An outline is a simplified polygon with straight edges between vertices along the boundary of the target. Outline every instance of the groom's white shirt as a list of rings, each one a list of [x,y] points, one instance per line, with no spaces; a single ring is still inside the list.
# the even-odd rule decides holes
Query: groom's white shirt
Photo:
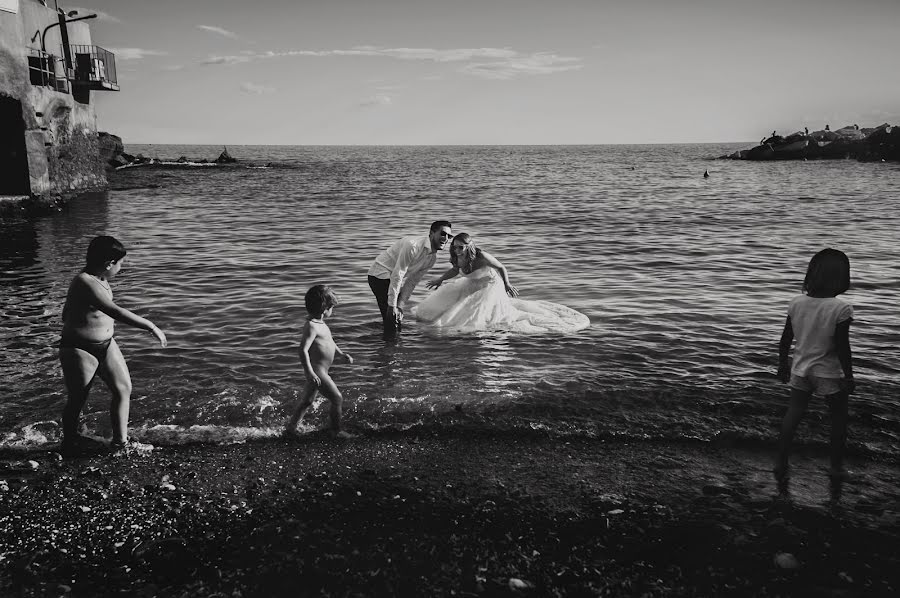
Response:
[[[392,307],[403,306],[411,295],[415,287],[424,275],[435,264],[437,252],[432,249],[429,237],[409,237],[398,240],[378,256],[368,271],[368,275],[383,279],[390,279],[390,285],[388,291],[388,305]]]

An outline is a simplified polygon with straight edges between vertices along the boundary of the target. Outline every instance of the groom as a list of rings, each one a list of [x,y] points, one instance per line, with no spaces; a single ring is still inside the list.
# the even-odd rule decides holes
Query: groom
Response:
[[[446,248],[452,239],[451,222],[443,220],[439,220],[432,223],[428,237],[407,237],[394,242],[391,246],[378,255],[368,272],[368,282],[376,298],[383,320],[385,340],[395,339],[401,331],[404,305],[423,276],[435,264],[437,251]]]

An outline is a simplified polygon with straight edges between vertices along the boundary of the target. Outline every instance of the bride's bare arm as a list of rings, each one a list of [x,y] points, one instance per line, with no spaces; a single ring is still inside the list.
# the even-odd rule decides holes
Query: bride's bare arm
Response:
[[[499,273],[503,281],[507,294],[513,297],[518,296],[519,292],[517,288],[510,283],[508,272],[501,262],[488,253],[483,251],[482,250],[481,254],[485,264],[496,269]]]
[[[433,289],[440,287],[443,282],[452,278],[458,275],[459,271],[458,267],[453,266],[449,269],[440,277],[426,282],[426,288]]]

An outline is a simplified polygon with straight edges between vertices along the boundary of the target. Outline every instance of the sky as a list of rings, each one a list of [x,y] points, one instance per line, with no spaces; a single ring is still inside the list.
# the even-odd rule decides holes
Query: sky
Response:
[[[900,124],[900,78],[895,60],[900,53],[900,0],[151,0],[76,0],[60,8],[99,15],[90,22],[93,43],[115,53],[120,92],[94,92],[99,129],[121,136],[126,143],[330,145],[531,144],[584,144],[756,142],[776,129],[780,134],[848,125]]]

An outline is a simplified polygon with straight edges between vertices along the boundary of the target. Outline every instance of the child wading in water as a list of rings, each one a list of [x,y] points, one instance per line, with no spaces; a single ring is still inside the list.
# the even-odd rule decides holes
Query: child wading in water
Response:
[[[116,320],[154,333],[163,348],[168,344],[164,333],[151,322],[115,304],[109,282],[121,271],[126,252],[121,243],[111,236],[98,236],[91,241],[87,251],[85,268],[71,282],[62,313],[63,326],[59,348],[59,355],[68,397],[62,416],[63,434],[61,449],[63,456],[75,456],[97,449],[97,442],[79,434],[80,415],[94,380],[98,374],[104,379],[111,393],[110,417],[112,432],[111,450],[115,453],[126,453],[132,450],[151,450],[152,446],[128,441],[128,422],[132,384],[128,368],[114,337],[114,324]]]
[[[333,290],[326,285],[315,285],[309,289],[305,296],[305,305],[309,315],[302,331],[299,353],[307,380],[302,392],[300,405],[285,429],[285,435],[289,437],[299,437],[298,426],[312,403],[318,391],[330,401],[330,425],[332,434],[339,438],[350,438],[354,436],[341,429],[342,407],[342,395],[329,374],[329,370],[336,355],[349,364],[353,363],[352,357],[337,347],[325,320],[332,315],[333,308],[338,305],[338,300]]]
[[[790,385],[790,405],[782,422],[778,445],[778,454],[773,472],[780,484],[786,482],[788,475],[788,460],[793,436],[812,395],[823,397],[829,402],[831,421],[831,462],[830,475],[836,479],[846,479],[849,475],[843,466],[848,416],[848,397],[855,389],[849,333],[853,315],[852,304],[836,297],[848,290],[850,285],[850,267],[848,257],[840,251],[828,248],[819,252],[810,261],[803,285],[804,294],[796,297],[789,303],[788,314],[779,348],[779,378]],[[795,336],[792,368],[788,362],[788,355]]]

